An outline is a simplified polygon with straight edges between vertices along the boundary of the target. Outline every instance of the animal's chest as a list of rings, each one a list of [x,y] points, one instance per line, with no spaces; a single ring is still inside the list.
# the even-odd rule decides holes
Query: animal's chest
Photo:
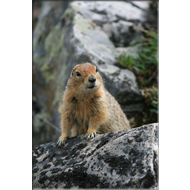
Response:
[[[78,134],[82,134],[87,132],[85,131],[88,130],[90,115],[90,110],[89,110],[87,105],[84,103],[77,103],[73,106],[72,115],[69,117],[72,117],[71,122],[72,120],[71,125],[77,126],[78,130]]]
[[[73,107],[73,111],[72,109],[73,115],[76,119],[82,121],[80,122],[84,121],[89,120],[89,118],[91,114],[91,105],[84,102],[78,102],[74,104]]]
[[[102,105],[100,103],[99,98],[95,97],[97,98],[90,98],[86,100],[84,99],[79,101],[77,98],[73,98],[72,105],[72,111],[71,109],[72,116],[70,117],[73,117],[81,123],[81,122],[83,123],[89,121],[89,120],[91,117],[95,117],[100,112]]]

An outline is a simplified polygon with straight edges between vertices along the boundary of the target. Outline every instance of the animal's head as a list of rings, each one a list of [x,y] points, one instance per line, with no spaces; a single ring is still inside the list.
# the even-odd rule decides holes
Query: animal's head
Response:
[[[79,64],[74,67],[71,73],[70,77],[69,86],[73,86],[76,87],[76,90],[82,90],[88,92],[96,91],[102,84],[102,79],[98,71],[97,70],[96,66],[93,65],[89,63],[84,63],[86,64]]]

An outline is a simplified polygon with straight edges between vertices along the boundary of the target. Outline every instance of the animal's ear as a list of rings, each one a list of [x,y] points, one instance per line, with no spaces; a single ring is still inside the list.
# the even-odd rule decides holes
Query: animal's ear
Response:
[[[73,68],[71,73],[70,76],[71,77],[72,77],[74,72],[74,68]]]
[[[77,65],[75,65],[75,66],[72,70],[71,75],[70,73],[70,77],[72,77],[76,69]]]

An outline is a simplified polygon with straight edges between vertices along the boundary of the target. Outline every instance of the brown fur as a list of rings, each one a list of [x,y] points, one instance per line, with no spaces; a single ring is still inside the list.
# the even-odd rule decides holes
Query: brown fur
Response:
[[[121,109],[119,105],[113,96],[104,88],[102,79],[99,73],[100,72],[96,72],[96,66],[87,63],[80,65],[76,65],[73,69],[67,84],[66,89],[63,96],[63,100],[60,111],[61,113],[61,124],[62,134],[58,141],[58,145],[62,144],[66,139],[68,137],[72,137],[77,136],[83,134],[87,134],[87,137],[93,138],[95,136],[96,132],[100,134],[109,132],[118,131],[126,129],[130,129],[129,123],[125,115]],[[94,83],[96,85],[92,88],[88,88],[92,86],[92,84],[89,79],[92,78],[96,79]],[[81,76],[76,76],[78,71]]]

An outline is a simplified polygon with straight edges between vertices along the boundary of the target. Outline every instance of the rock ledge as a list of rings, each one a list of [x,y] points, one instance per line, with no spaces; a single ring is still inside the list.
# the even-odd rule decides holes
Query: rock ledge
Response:
[[[42,188],[72,188],[76,189],[81,188],[123,188],[128,189],[133,188],[148,188],[157,189],[158,183],[158,123],[146,125],[133,129],[109,133],[98,135],[93,139],[89,141],[83,139],[84,135],[68,139],[65,146],[62,148],[56,148],[56,143],[51,142],[37,146],[33,149],[33,171],[32,169],[33,177],[33,189]]]

